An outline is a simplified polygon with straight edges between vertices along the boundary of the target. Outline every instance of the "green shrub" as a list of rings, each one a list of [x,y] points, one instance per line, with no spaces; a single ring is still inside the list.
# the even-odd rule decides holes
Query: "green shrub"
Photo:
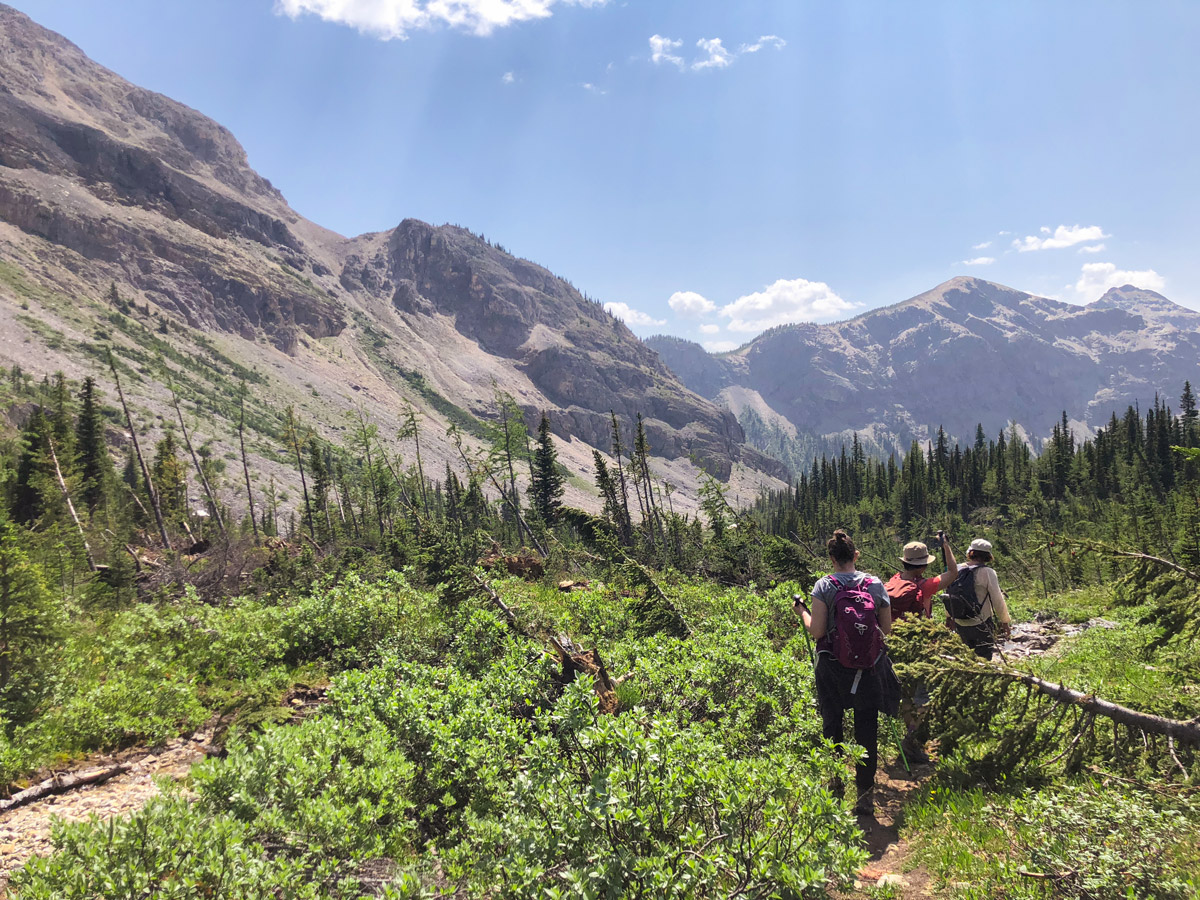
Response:
[[[846,882],[866,857],[853,842],[853,820],[822,786],[837,765],[831,757],[778,754],[731,762],[719,742],[663,720],[629,716],[600,716],[591,686],[581,680],[569,686],[547,722],[547,733],[532,740],[495,821],[476,821],[466,842],[445,851],[448,871],[469,881],[472,893],[506,897],[642,897],[820,896],[829,882]]]
[[[232,900],[315,900],[322,895],[307,866],[297,861],[268,857],[247,841],[247,826],[228,817],[203,815],[178,794],[153,799],[142,812],[129,819],[97,820],[72,824],[57,823],[52,836],[58,852],[45,858],[33,857],[10,881],[21,900],[129,900],[146,897],[198,900],[220,897]]]
[[[331,713],[347,721],[377,718],[394,735],[397,746],[414,765],[413,797],[423,835],[439,835],[456,829],[467,811],[479,817],[493,812],[519,764],[519,757],[532,734],[533,713],[545,704],[554,684],[543,656],[515,646],[475,679],[458,671],[391,660],[369,672],[348,672],[337,678],[330,691]]]
[[[311,853],[344,860],[394,856],[404,852],[411,837],[410,794],[413,766],[396,750],[388,733],[374,720],[352,723],[322,716],[295,727],[271,729],[230,747],[226,760],[206,762],[192,774],[202,805],[215,812],[225,813],[247,826],[249,836],[265,845],[299,855]]]

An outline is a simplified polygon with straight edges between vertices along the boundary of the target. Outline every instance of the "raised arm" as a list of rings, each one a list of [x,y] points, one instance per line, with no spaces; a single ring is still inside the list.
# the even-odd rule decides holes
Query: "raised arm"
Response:
[[[958,572],[956,559],[949,541],[947,538],[943,537],[942,550],[946,568],[940,577],[939,589],[944,590],[953,582],[956,577]]]

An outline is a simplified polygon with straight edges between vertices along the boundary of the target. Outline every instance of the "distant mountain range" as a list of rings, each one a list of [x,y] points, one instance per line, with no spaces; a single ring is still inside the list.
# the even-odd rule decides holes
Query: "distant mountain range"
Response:
[[[951,436],[971,442],[980,423],[991,438],[1014,423],[1036,446],[1066,411],[1074,431],[1084,436],[1132,403],[1148,406],[1158,394],[1175,407],[1185,380],[1200,387],[1200,313],[1178,305],[1157,293],[1128,286],[1112,289],[1094,303],[1080,306],[1040,297],[976,278],[958,277],[909,300],[831,325],[800,324],[775,327],[731,354],[711,355],[694,342],[658,336],[645,341],[691,389],[733,410],[756,442],[798,465],[815,449],[832,449],[855,434],[876,452],[907,449],[913,440],[929,440],[941,425]]]
[[[406,220],[390,231],[347,239],[300,217],[273,186],[249,167],[243,147],[219,124],[169,98],[138,88],[90,60],[77,46],[0,3],[0,360],[39,376],[60,369],[76,379],[90,373],[109,385],[100,347],[110,342],[129,369],[126,388],[153,427],[168,409],[161,366],[170,367],[202,432],[222,446],[232,431],[229,401],[238,378],[248,378],[262,433],[255,443],[259,477],[291,478],[279,441],[268,439],[285,405],[294,404],[303,420],[334,441],[348,432],[348,412],[361,406],[392,445],[406,401],[423,413],[423,452],[438,477],[447,463],[462,471],[463,460],[445,430],[454,423],[470,447],[478,447],[500,390],[514,397],[532,426],[545,409],[562,444],[559,457],[574,474],[567,500],[593,508],[591,448],[608,450],[613,412],[627,433],[639,412],[644,418],[658,476],[676,487],[675,505],[694,508],[697,486],[706,471],[749,496],[762,484],[780,485],[786,467],[749,446],[733,414],[687,389],[627,327],[563,280],[461,228]]]

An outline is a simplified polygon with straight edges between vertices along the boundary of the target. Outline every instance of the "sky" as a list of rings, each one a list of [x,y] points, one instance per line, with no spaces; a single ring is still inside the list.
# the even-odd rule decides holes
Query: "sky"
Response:
[[[551,270],[606,305],[640,335],[670,332],[725,351],[784,321],[832,321],[907,299],[957,275],[971,275],[1073,303],[1093,302],[1110,286],[1133,283],[1200,310],[1200,2],[1008,1],[1002,3],[830,0],[191,0],[8,0],[127,79],[186,103],[233,130],[254,165],[302,215],[347,236],[390,228],[405,218],[462,225]]]

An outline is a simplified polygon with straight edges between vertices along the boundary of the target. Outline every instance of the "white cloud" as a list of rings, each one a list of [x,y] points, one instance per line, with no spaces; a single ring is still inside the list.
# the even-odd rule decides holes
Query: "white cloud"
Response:
[[[787,42],[783,39],[775,35],[763,35],[754,44],[742,44],[738,50],[739,55],[746,54],[755,53],[766,47],[772,47],[778,49],[785,47]]]
[[[581,87],[588,92],[603,96],[607,94],[607,90],[603,89],[592,83],[582,83]]]
[[[734,53],[725,47],[721,38],[701,38],[695,44],[702,54],[689,63],[676,52],[683,46],[683,41],[669,38],[656,34],[649,38],[652,63],[674,65],[682,71],[702,71],[708,69],[724,69],[732,65],[740,56],[755,53],[767,47],[780,49],[786,46],[786,41],[776,35],[764,35],[752,44],[741,44]]]
[[[1092,254],[1101,252],[1105,250],[1107,246],[1103,243],[1093,245],[1089,245],[1081,246],[1078,251],[1079,253],[1088,254]]]
[[[682,47],[682,40],[674,40],[655,34],[648,39],[651,49],[651,61],[656,64],[661,64],[665,63],[675,65],[682,69],[684,65],[684,60],[673,52]]]
[[[800,279],[786,280],[780,279],[761,291],[744,296],[722,308],[721,315],[730,319],[728,330],[736,332],[758,332],[777,325],[802,321],[833,320],[856,306],[837,295],[827,284]]]
[[[993,241],[989,240],[972,246],[972,250],[983,250],[988,248],[992,245]]]
[[[707,350],[712,353],[722,353],[734,350],[740,345],[735,342],[731,341],[706,341],[701,345]]]
[[[1047,227],[1041,227],[1040,232],[1047,237],[1027,236],[1023,239],[1017,239],[1012,242],[1012,246],[1021,252],[1035,251],[1046,249],[1059,249],[1074,246],[1081,243],[1101,240],[1111,236],[1103,233],[1101,226],[1059,225],[1053,232]]]
[[[719,325],[713,324],[703,324],[698,328],[702,334],[711,335],[720,333],[721,328]]]
[[[700,70],[708,68],[725,68],[732,64],[734,57],[723,45],[720,37],[710,39],[701,39],[697,41],[697,45],[707,56],[697,60],[690,66],[694,70]]]
[[[354,27],[361,32],[385,39],[405,39],[411,31],[447,26],[485,37],[493,31],[519,22],[550,17],[555,5],[573,5],[588,8],[602,6],[607,0],[276,0],[275,11],[293,18],[306,14],[313,14],[324,20]]]
[[[501,79],[503,84],[510,85],[516,81],[514,73],[510,71],[503,74]]]
[[[644,326],[644,327],[666,325],[666,320],[658,320],[646,313],[632,308],[624,302],[612,302],[604,304],[604,309],[609,313],[629,325]]]
[[[996,260],[994,257],[982,256],[962,261],[958,264],[966,266],[981,266],[993,264]]]
[[[1074,286],[1074,290],[1079,300],[1089,302],[1096,300],[1110,288],[1123,286],[1129,284],[1139,288],[1160,292],[1165,289],[1165,279],[1153,270],[1132,271],[1128,270],[1119,270],[1113,263],[1087,263],[1082,266],[1080,277]]]
[[[700,317],[712,313],[717,308],[714,303],[698,293],[689,291],[681,291],[673,293],[668,301],[669,307],[679,315]]]

